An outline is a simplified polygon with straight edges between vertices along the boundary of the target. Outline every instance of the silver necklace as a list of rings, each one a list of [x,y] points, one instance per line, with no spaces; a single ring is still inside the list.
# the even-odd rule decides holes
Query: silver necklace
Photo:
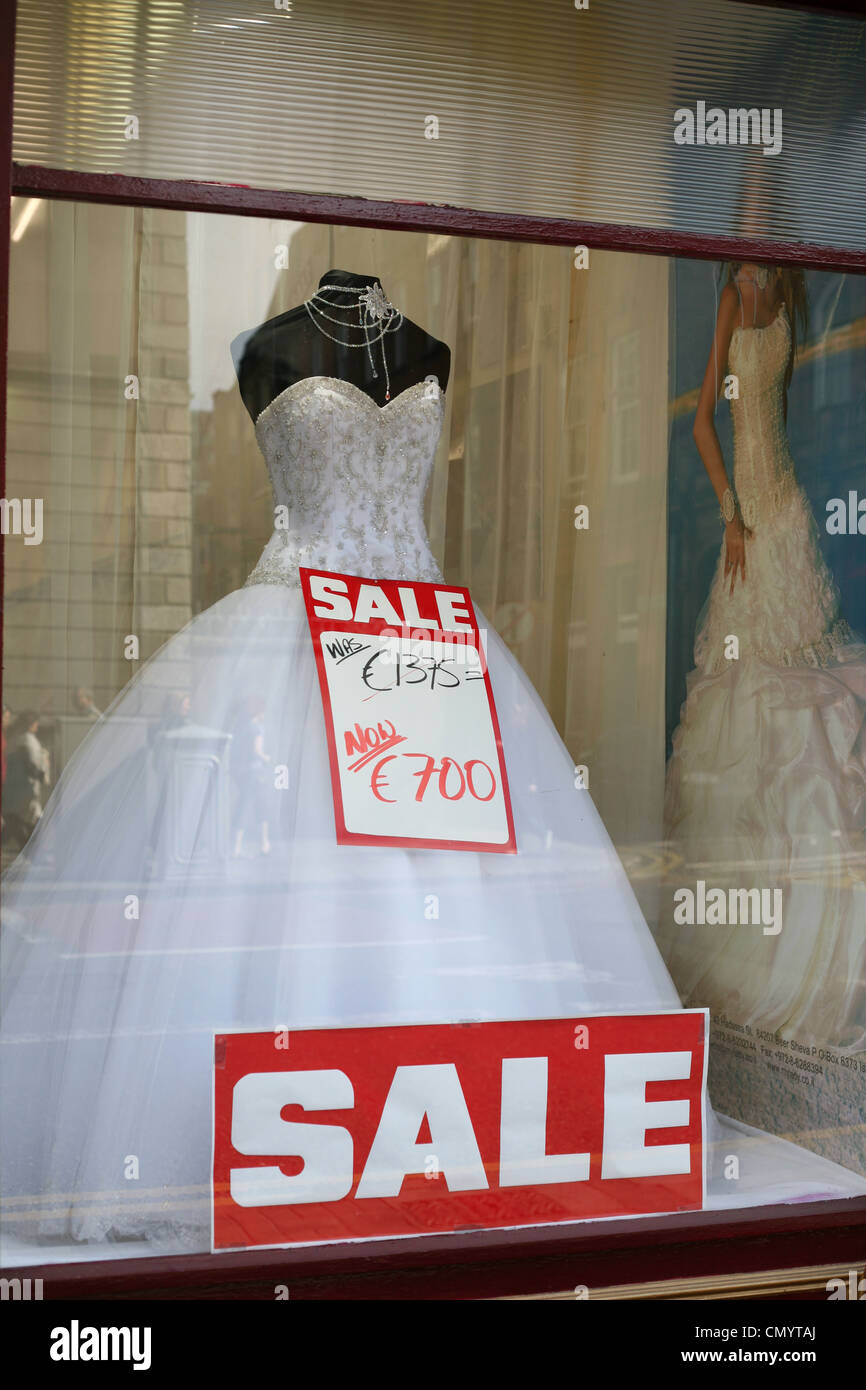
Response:
[[[347,348],[366,348],[373,377],[378,380],[371,349],[373,343],[382,342],[382,361],[386,382],[385,401],[390,400],[390,383],[384,341],[385,333],[397,331],[403,322],[403,315],[387,300],[381,287],[376,284],[359,289],[333,284],[320,285],[314,295],[303,303],[316,329],[332,341]],[[364,335],[363,342],[352,342],[329,331],[319,320],[325,320],[347,329],[356,329]],[[356,305],[346,306],[334,303],[326,297],[329,291],[354,297]],[[327,312],[327,309],[337,309],[351,315],[357,306],[358,322],[354,324]]]
[[[761,290],[766,289],[770,281],[770,271],[768,267],[764,266],[757,267],[755,275],[750,275],[741,271],[735,276],[736,280],[754,284]]]
[[[739,272],[735,278],[738,288],[740,283],[753,284],[761,292],[766,290],[770,282],[770,269],[765,266],[758,266],[755,275]],[[753,307],[753,323],[756,323],[757,309],[757,295]],[[741,304],[743,298],[740,296]]]

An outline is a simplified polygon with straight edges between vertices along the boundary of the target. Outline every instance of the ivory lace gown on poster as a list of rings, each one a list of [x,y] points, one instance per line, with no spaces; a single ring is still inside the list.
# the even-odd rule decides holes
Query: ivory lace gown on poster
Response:
[[[739,382],[739,398],[731,402],[734,432],[734,484],[751,538],[746,541],[746,581],[737,580],[732,596],[724,571],[725,542],[695,641],[695,664],[666,776],[666,833],[696,877],[723,888],[781,888],[781,931],[765,934],[761,925],[676,925],[670,903],[657,937],[684,1001],[724,1013],[740,1024],[755,1024],[803,1043],[856,1051],[866,1047],[866,678],[866,651],[840,616],[839,595],[819,549],[817,524],[794,471],[783,413],[783,381],[790,350],[790,325],[784,305],[765,328],[735,328],[729,349],[729,366]],[[739,659],[728,659],[724,645],[731,634],[739,641]]]
[[[286,388],[261,414],[255,428],[278,503],[288,508],[289,526],[275,531],[247,584],[195,618],[142,667],[68,764],[29,847],[4,877],[2,1176],[14,1240],[147,1238],[152,1248],[207,1249],[213,1031],[365,1025],[672,1010],[679,999],[588,792],[575,790],[572,761],[527,676],[494,633],[488,634],[488,659],[512,795],[517,855],[337,846],[321,701],[297,570],[303,563],[374,577],[442,579],[423,532],[422,503],[444,417],[444,396],[426,382],[409,388],[382,408],[348,382],[318,375]],[[233,775],[243,783],[254,743],[288,771],[288,789],[239,797],[260,819],[269,797],[270,853],[251,862],[215,853],[222,756],[209,756],[239,724],[247,731]],[[799,1150],[791,1163],[773,1159],[775,1192],[847,1192],[848,1174],[829,1165],[803,1169]],[[188,695],[189,718],[168,720],[165,692]],[[138,1160],[138,1180],[123,1180],[130,1155]]]

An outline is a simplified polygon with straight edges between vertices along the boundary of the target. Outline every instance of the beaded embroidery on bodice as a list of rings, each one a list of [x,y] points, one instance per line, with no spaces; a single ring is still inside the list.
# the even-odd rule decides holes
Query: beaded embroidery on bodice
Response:
[[[764,327],[736,328],[732,335],[728,357],[730,370],[737,378],[738,394],[731,402],[734,443],[734,484],[745,524],[752,527],[783,506],[796,482],[786,430],[784,412],[784,379],[790,351],[790,323],[783,303],[772,322]]]
[[[431,552],[423,520],[423,503],[444,419],[444,394],[435,380],[415,383],[380,408],[361,388],[339,378],[312,376],[288,386],[262,411],[255,423],[256,436],[269,471],[274,499],[275,528],[246,584],[280,583],[299,588],[298,566],[308,566],[373,577],[441,582],[443,576]]]

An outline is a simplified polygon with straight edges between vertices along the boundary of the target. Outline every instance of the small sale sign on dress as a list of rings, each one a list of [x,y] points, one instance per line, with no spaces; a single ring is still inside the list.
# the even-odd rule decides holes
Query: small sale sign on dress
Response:
[[[302,568],[300,574],[320,683],[328,744],[338,843],[516,853],[514,827],[501,739],[483,645],[468,590],[443,584],[377,580]]]
[[[681,1010],[674,1013],[428,1025],[405,1025],[217,1034],[215,1040],[211,1245],[214,1251],[557,1222],[700,1209],[705,1201],[706,1010]]]

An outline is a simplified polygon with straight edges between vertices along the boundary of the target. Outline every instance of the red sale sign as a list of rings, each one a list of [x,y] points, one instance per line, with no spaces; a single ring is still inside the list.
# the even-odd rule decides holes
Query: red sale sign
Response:
[[[515,853],[516,849],[512,812],[499,727],[482,643],[468,591],[454,586],[368,579],[301,568],[300,573],[321,690],[328,744],[338,843]]]
[[[226,1034],[215,1036],[212,1249],[225,1250],[531,1224],[697,1209],[703,1206],[707,1011],[685,1010],[670,1014]]]

